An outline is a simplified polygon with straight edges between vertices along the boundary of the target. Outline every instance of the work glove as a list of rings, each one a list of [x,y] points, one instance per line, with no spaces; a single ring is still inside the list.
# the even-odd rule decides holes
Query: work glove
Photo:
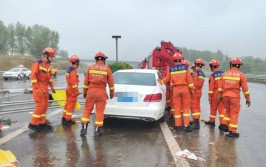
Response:
[[[83,94],[84,99],[86,99],[87,94]]]
[[[52,93],[56,93],[55,89],[53,87],[52,89]]]
[[[251,102],[250,100],[246,100],[246,104],[248,108],[249,106],[250,108]]]
[[[110,99],[113,99],[113,93],[110,93]]]
[[[218,100],[219,102],[222,101],[222,95],[218,95]]]
[[[209,97],[208,100],[210,104],[212,101],[212,97]]]

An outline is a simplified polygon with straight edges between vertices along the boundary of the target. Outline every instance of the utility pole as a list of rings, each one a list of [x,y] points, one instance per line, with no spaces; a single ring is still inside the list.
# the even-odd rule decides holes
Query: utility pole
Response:
[[[120,37],[122,36],[114,35],[111,37],[116,39],[116,64],[118,61],[118,38],[122,38]]]

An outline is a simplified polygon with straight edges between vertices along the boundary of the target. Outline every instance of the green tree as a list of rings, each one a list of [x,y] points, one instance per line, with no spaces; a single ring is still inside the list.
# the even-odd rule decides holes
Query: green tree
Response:
[[[63,51],[62,49],[58,51],[57,55],[60,56],[61,56],[62,59],[68,59],[68,51],[64,50]]]
[[[27,53],[28,49],[28,39],[26,37],[26,26],[18,22],[18,24],[17,22],[15,26],[16,42],[16,52],[23,55],[26,53]]]
[[[114,63],[108,64],[108,66],[112,71],[113,73],[118,70],[125,69],[133,69],[133,68],[130,64],[126,63],[122,63],[124,62],[120,63],[122,62],[118,63]]]
[[[8,27],[8,47],[11,54],[12,55],[14,55],[14,53],[16,46],[16,32],[14,24],[10,24]]]
[[[8,52],[8,31],[6,27],[2,21],[0,21],[0,53],[5,54]]]

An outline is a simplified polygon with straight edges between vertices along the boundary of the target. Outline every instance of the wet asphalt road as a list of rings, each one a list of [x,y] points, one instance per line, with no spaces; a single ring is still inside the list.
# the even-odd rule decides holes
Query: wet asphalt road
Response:
[[[28,130],[11,140],[1,145],[1,149],[9,149],[15,154],[22,166],[124,166],[174,166],[174,162],[160,128],[159,123],[150,123],[139,121],[115,119],[109,119],[105,120],[105,135],[98,138],[94,137],[92,133],[93,127],[89,126],[88,134],[86,138],[79,136],[80,126],[80,122],[70,128],[63,128],[60,123],[61,117],[61,113],[60,109],[50,109],[48,113],[58,110],[58,114],[48,119],[55,128],[53,132],[48,133],[44,132],[40,133],[33,133]],[[201,130],[195,130],[191,133],[177,132],[171,130],[181,149],[187,149],[194,153],[198,156],[205,159],[206,163],[187,160],[191,166],[230,166],[265,166],[266,162],[266,146],[264,141],[266,141],[266,122],[266,105],[265,101],[266,95],[266,84],[249,83],[252,104],[250,108],[246,108],[243,96],[238,128],[241,138],[233,139],[225,137],[223,132],[218,131],[218,122],[215,128],[208,127],[201,122]],[[31,115],[27,112],[17,114],[0,115],[0,118],[10,118],[15,121],[9,129],[0,132],[0,137],[4,136],[17,129],[27,124]],[[7,89],[21,87],[28,88],[30,84],[29,81],[5,81],[0,83],[0,88]],[[202,100],[202,114],[201,119],[208,120],[209,111],[209,107],[207,99],[207,82],[206,80]],[[31,99],[31,95],[24,94],[9,99],[10,101],[17,100]],[[55,81],[56,85],[60,87],[65,85],[63,76],[59,76]],[[77,121],[82,112],[76,112]],[[174,125],[171,121],[167,121],[170,128]],[[81,75],[81,84],[83,80]]]

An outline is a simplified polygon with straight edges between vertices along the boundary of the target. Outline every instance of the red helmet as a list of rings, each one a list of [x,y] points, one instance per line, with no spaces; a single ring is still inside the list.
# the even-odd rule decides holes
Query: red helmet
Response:
[[[73,63],[81,61],[80,60],[80,59],[77,55],[73,55],[71,56],[69,61]]]
[[[205,66],[204,60],[202,59],[198,59],[194,62],[196,66],[198,64],[204,66]]]
[[[184,60],[183,59],[182,64],[188,66],[189,68],[190,64],[188,60]]]
[[[177,60],[178,61],[182,61],[183,56],[179,53],[178,52],[173,55],[173,60],[176,61]]]
[[[101,52],[97,52],[95,56],[95,60],[97,58],[99,58],[107,59],[109,57],[106,57],[104,53],[100,51]]]
[[[52,47],[48,47],[43,50],[43,54],[48,54],[48,56],[54,58],[56,56],[56,52],[55,49],[51,48]]]
[[[210,61],[209,65],[213,67],[218,66],[220,66],[220,62],[217,60],[214,59]]]
[[[235,65],[243,65],[243,63],[241,59],[236,57],[232,59],[231,58],[230,64]]]

